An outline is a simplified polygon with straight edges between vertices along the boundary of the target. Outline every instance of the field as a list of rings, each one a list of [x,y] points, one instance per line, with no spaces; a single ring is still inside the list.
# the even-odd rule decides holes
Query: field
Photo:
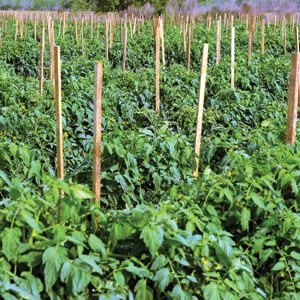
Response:
[[[44,19],[45,39],[43,94],[39,91],[40,77],[42,14],[37,18],[36,31],[34,18],[22,19],[3,13],[1,17],[0,84],[0,297],[6,300],[23,299],[176,299],[180,300],[209,299],[300,299],[300,221],[299,208],[300,157],[299,142],[286,146],[286,136],[291,54],[296,51],[295,28],[289,17],[265,23],[264,55],[262,55],[262,15],[247,25],[245,16],[235,16],[235,87],[231,88],[231,22],[222,15],[220,63],[216,65],[217,25],[214,14],[210,25],[206,18],[192,20],[189,70],[183,44],[184,35],[188,53],[188,26],[185,18],[166,16],[164,25],[165,64],[160,63],[160,111],[156,112],[156,91],[155,36],[152,21],[138,19],[134,32],[134,20],[127,23],[128,32],[126,70],[122,70],[124,23],[121,32],[117,16],[113,27],[102,18],[95,18],[92,28],[87,14],[86,20],[78,19],[77,25],[69,15],[64,22],[61,16],[53,15],[55,44],[60,46],[61,56],[62,117],[64,156],[64,180],[57,179],[57,161],[56,116],[53,83],[50,79],[51,55],[46,19]],[[101,179],[101,199],[95,203],[93,189],[94,81],[96,61],[103,61]],[[203,43],[209,43],[207,77],[205,91],[199,177],[192,176],[196,165],[195,140]],[[249,33],[253,38],[253,45],[249,49]],[[74,23],[77,29],[78,43],[75,39]],[[251,61],[248,51],[252,47]]]

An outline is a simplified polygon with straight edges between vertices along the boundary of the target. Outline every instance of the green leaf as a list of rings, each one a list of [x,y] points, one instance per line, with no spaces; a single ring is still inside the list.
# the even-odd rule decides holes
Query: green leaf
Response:
[[[165,256],[164,255],[160,255],[156,257],[151,266],[151,270],[153,270],[154,271],[164,267],[168,262]]]
[[[150,273],[147,269],[143,268],[136,267],[132,262],[125,262],[129,265],[124,269],[130,273],[134,274],[141,278],[150,277]]]
[[[19,250],[20,244],[21,246],[20,238],[22,235],[22,231],[18,228],[5,228],[1,234],[2,242],[2,251],[3,253],[9,261],[14,259],[18,256]]]
[[[116,243],[117,241],[126,239],[133,234],[134,230],[133,228],[130,224],[126,223],[114,223],[114,224],[111,231],[111,240]]]
[[[265,206],[262,199],[256,194],[254,193],[252,193],[249,195],[250,197],[257,206],[263,209],[265,209]]]
[[[125,278],[122,272],[118,271],[117,272],[113,272],[113,276],[116,281],[121,287],[125,287]]]
[[[193,299],[192,295],[188,292],[184,291],[178,284],[173,288],[172,293],[172,300],[191,300]]]
[[[158,174],[159,173],[154,172],[156,173],[153,173],[153,178],[154,182],[155,190],[160,190],[161,184],[162,179],[161,178]]]
[[[101,239],[99,239],[96,235],[92,234],[91,234],[88,241],[89,245],[94,252],[100,253],[103,258],[106,257],[106,249],[104,244]]]
[[[285,263],[282,261],[277,262],[272,268],[272,271],[277,271],[282,270],[286,268]]]
[[[0,171],[0,177],[9,187],[11,184],[11,183],[9,179],[6,174],[7,173],[4,173],[1,169]]]
[[[247,231],[249,230],[249,222],[251,218],[251,213],[249,209],[245,207],[242,208],[241,219],[241,224],[242,230]]]
[[[30,171],[29,169],[28,177],[31,178],[35,176],[39,176],[41,171],[41,165],[39,161],[32,161],[31,164]]]
[[[140,279],[135,286],[134,291],[136,293],[135,298],[135,300],[153,300],[153,293],[152,289],[147,286],[147,281],[144,279]]]
[[[203,288],[204,299],[207,300],[221,300],[221,296],[218,287],[218,285],[214,283],[211,283],[207,285]]]
[[[77,185],[72,185],[70,188],[70,190],[74,193],[75,197],[82,199],[92,199],[94,198],[94,194],[86,187],[82,185],[76,184]]]
[[[103,273],[101,268],[99,267],[97,263],[101,262],[100,261],[99,257],[88,255],[79,255],[79,258],[87,264],[92,267],[92,272],[93,272],[101,274]]]
[[[39,226],[36,222],[34,218],[33,218],[31,213],[23,209],[21,212],[21,215],[25,222],[33,229],[38,232],[42,231],[41,230]]]
[[[63,264],[63,265],[61,269],[60,277],[61,281],[67,284],[67,286],[71,287],[73,295],[76,296],[80,293],[87,287],[91,280],[91,274],[85,270],[82,269],[74,263],[68,262],[68,261]]]
[[[292,251],[290,255],[296,260],[300,261],[300,253],[295,251]]]
[[[127,189],[127,185],[125,180],[123,176],[119,174],[120,175],[117,175],[114,177],[117,183],[119,183],[124,191],[128,190]]]
[[[44,251],[42,259],[43,259],[43,263],[45,266],[44,272],[45,278],[46,289],[51,291],[51,289],[56,282],[58,278],[60,269],[64,262],[67,261],[67,249],[63,247],[57,246],[55,247],[50,247]]]
[[[168,268],[163,268],[156,272],[156,273],[153,279],[156,283],[156,285],[162,293],[170,283],[170,272]]]
[[[141,237],[148,248],[152,256],[155,257],[158,250],[163,243],[164,237],[164,233],[163,229],[159,226],[155,225],[149,225],[144,227],[141,233],[140,237]]]
[[[271,121],[269,120],[264,120],[261,124],[262,127],[268,127],[271,123]]]

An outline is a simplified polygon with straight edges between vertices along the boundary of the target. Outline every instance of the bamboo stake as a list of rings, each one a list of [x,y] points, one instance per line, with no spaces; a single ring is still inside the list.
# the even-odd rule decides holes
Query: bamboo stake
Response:
[[[234,89],[235,87],[235,29],[233,26],[231,30],[231,34],[232,32],[231,39],[231,88]]]
[[[288,114],[286,134],[286,144],[295,144],[296,140],[297,118],[298,101],[299,85],[299,81],[300,53],[294,52],[296,53],[292,53],[291,67],[290,78],[288,108]]]
[[[159,22],[157,22],[156,31],[156,111],[159,115],[160,109],[160,29]]]
[[[202,126],[204,103],[205,90],[207,71],[208,49],[209,45],[204,43],[202,58],[201,76],[200,83],[199,99],[198,106],[197,123],[196,128],[195,147],[196,161],[196,165],[195,169],[193,173],[193,176],[197,177],[199,176],[200,154],[201,148]]]
[[[124,35],[123,46],[123,50],[122,67],[122,71],[125,72],[126,70],[126,63],[127,47],[127,26],[125,23],[124,30]]]
[[[43,95],[43,91],[44,75],[44,58],[45,40],[45,28],[43,27],[41,31],[40,46],[40,69],[39,80],[39,92],[41,96]]]
[[[102,90],[103,70],[103,66],[102,62],[97,62],[95,68],[95,85],[94,108],[94,136],[93,159],[93,191],[95,195],[94,201],[100,204],[101,194],[101,150],[102,128]]]

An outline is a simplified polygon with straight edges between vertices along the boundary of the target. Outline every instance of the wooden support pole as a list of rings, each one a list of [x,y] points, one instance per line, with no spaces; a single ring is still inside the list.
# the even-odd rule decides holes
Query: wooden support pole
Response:
[[[84,23],[85,21],[83,17],[81,20],[81,36],[82,52],[82,53],[83,58],[85,54],[84,49]]]
[[[298,26],[296,26],[295,33],[295,40],[296,48],[296,52],[299,52],[299,33]]]
[[[100,204],[101,194],[101,150],[102,128],[102,90],[103,70],[103,66],[102,62],[97,62],[95,68],[95,80],[94,111],[94,135],[93,144],[94,142],[93,149],[93,190],[95,197],[94,201]]]
[[[195,169],[193,173],[193,176],[197,177],[199,176],[200,154],[201,149],[202,127],[203,114],[204,106],[204,102],[205,90],[207,71],[208,49],[209,45],[204,43],[202,58],[201,76],[200,81],[200,89],[199,94],[198,109],[197,120],[196,131],[195,144],[194,149],[195,147],[196,161],[196,165]]]
[[[253,36],[253,32],[252,28],[251,28],[248,34],[248,65],[250,65],[252,57],[252,45],[253,41],[252,40]]]
[[[160,32],[161,38],[162,54],[162,62],[164,66],[166,62],[165,59],[165,50],[164,35],[164,24],[162,16],[159,20],[160,24]]]
[[[189,71],[190,67],[190,60],[191,44],[191,25],[189,25],[188,30],[188,42],[187,57],[187,68]]]
[[[126,70],[126,63],[127,47],[127,26],[125,22],[124,29],[124,33],[123,46],[123,50],[122,67],[122,71],[125,72]]]
[[[221,46],[221,22],[219,19],[217,22],[217,39],[216,56],[216,63],[218,66],[220,62]]]
[[[78,20],[74,19],[73,24],[74,35],[75,45],[78,46],[78,34],[77,21]]]
[[[107,61],[109,58],[108,42],[108,20],[109,19],[105,18],[105,56]]]
[[[300,53],[294,52],[296,53],[292,53],[291,67],[290,76],[289,89],[288,110],[288,114],[286,134],[286,144],[295,144],[296,140],[297,119],[297,115],[299,91],[299,85],[300,57]]]
[[[265,21],[266,20],[262,19],[262,29],[261,44],[261,55],[264,56],[265,48]]]
[[[34,40],[36,40],[37,36],[37,20],[35,16],[34,21]]]
[[[159,113],[160,111],[160,30],[159,21],[157,21],[156,25],[156,112]]]
[[[55,96],[56,123],[56,132],[57,154],[57,177],[60,179],[64,179],[64,173],[63,150],[63,138],[62,119],[62,115],[61,92],[61,70],[60,51],[60,47],[58,46],[54,46],[54,51],[55,73],[55,84],[54,88]]]
[[[235,27],[232,27],[231,32],[231,88],[234,89],[235,87]]]
[[[114,20],[113,13],[110,18],[110,48],[114,47],[113,46],[114,30]]]
[[[40,41],[40,65],[39,82],[39,92],[41,96],[43,95],[43,91],[44,75],[44,58],[45,40],[45,29],[46,28],[42,27]]]

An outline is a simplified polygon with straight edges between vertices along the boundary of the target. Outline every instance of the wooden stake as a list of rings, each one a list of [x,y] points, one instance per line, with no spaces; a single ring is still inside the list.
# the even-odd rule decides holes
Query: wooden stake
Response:
[[[288,113],[287,127],[286,132],[286,144],[295,144],[296,140],[297,118],[298,101],[299,85],[299,81],[300,53],[294,52],[296,53],[292,53],[291,67],[289,87]]]
[[[251,28],[248,34],[248,65],[250,65],[252,57],[252,41],[253,33],[252,28]]]
[[[160,28],[159,23],[157,20],[156,33],[156,112],[159,113],[160,111]]]
[[[34,40],[36,40],[37,36],[37,20],[35,16],[34,21]]]
[[[97,62],[95,68],[95,85],[94,108],[94,135],[93,158],[93,191],[95,195],[94,202],[100,203],[101,195],[101,150],[102,128],[102,90],[103,70],[103,66],[102,62]]]
[[[221,41],[221,23],[219,19],[217,22],[217,40],[216,57],[216,64],[219,65],[220,61]]]
[[[124,31],[123,47],[123,51],[122,66],[122,71],[125,72],[126,68],[126,63],[127,47],[127,26],[125,22]]]
[[[199,175],[200,154],[201,148],[202,126],[204,103],[205,90],[207,71],[208,49],[209,45],[204,43],[202,58],[201,76],[200,83],[199,99],[198,106],[197,122],[196,129],[195,146],[196,162],[196,166],[194,172],[193,171],[193,176],[198,177]]]
[[[235,87],[235,29],[236,28],[232,27],[231,32],[231,88],[234,89]]]
[[[78,34],[77,21],[78,20],[74,19],[73,24],[74,33],[75,45],[78,46]]]
[[[40,66],[39,83],[39,92],[41,96],[43,95],[43,91],[44,75],[44,58],[45,40],[45,28],[43,27],[41,31],[40,44]]]
[[[109,58],[108,42],[108,20],[109,19],[105,18],[105,56],[107,61]]]
[[[82,55],[84,58],[84,21],[85,21],[83,17],[81,20],[81,36],[82,50]]]
[[[262,37],[261,44],[261,55],[264,56],[265,46],[265,21],[266,20],[262,19],[262,35],[261,39]]]
[[[187,68],[189,71],[190,67],[190,59],[191,43],[191,25],[189,25],[188,30],[188,42],[187,57]]]
[[[58,46],[54,46],[54,50],[55,72],[55,89],[54,87],[55,95],[55,99],[56,121],[56,131],[57,153],[57,177],[60,179],[64,179],[64,174],[63,151],[63,138],[62,119],[62,115],[61,92],[61,70],[60,51],[60,47]]]
[[[165,50],[164,35],[164,24],[162,16],[159,20],[160,24],[160,33],[161,37],[162,51],[162,62],[164,66],[166,62],[165,59]]]
[[[299,35],[298,26],[296,26],[295,33],[295,38],[296,48],[296,52],[299,52]]]

